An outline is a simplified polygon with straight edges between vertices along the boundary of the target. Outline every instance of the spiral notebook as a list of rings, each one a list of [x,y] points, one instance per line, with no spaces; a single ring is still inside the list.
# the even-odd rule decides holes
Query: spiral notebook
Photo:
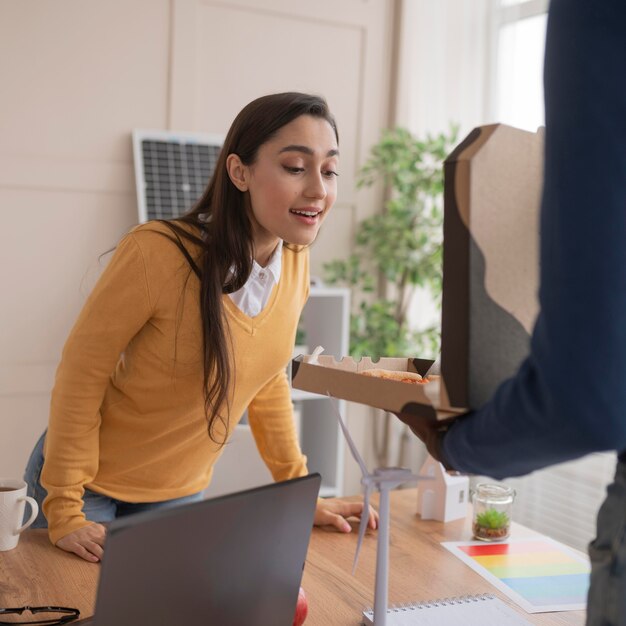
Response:
[[[477,595],[443,599],[396,606],[388,609],[387,614],[386,626],[528,626],[532,624],[520,616],[497,597],[490,594]],[[368,625],[374,625],[373,610],[363,611],[363,624]]]

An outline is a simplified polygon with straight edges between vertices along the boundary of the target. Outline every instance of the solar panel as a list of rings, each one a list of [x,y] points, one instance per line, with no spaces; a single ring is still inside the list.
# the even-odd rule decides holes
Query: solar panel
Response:
[[[169,219],[177,217],[189,211],[201,195],[214,171],[223,140],[222,136],[197,133],[181,133],[177,132],[140,130],[135,129],[132,134],[139,220],[143,222],[153,219]]]

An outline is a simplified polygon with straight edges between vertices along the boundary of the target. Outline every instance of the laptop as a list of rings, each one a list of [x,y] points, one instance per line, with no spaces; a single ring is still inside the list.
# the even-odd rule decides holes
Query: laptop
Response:
[[[118,519],[109,524],[98,586],[95,615],[75,624],[98,626],[292,626],[299,589],[312,527],[321,478],[316,472],[307,476],[164,510],[146,512]]]

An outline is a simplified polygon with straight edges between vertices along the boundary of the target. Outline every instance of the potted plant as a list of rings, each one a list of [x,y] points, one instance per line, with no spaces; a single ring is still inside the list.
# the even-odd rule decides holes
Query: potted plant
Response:
[[[362,188],[381,181],[387,189],[387,199],[381,212],[359,223],[353,253],[348,259],[334,260],[324,265],[325,277],[329,283],[349,285],[352,293],[352,305],[350,335],[350,354],[357,358],[366,355],[373,358],[415,355],[434,358],[439,354],[440,333],[438,321],[418,330],[409,324],[406,314],[418,288],[424,289],[440,310],[442,277],[443,170],[442,163],[456,142],[458,127],[452,125],[449,132],[420,138],[402,127],[384,131],[380,141],[371,148],[370,157],[358,173],[357,186]],[[374,443],[380,465],[387,465],[390,418],[387,414],[384,421],[383,445],[379,445],[376,428]]]

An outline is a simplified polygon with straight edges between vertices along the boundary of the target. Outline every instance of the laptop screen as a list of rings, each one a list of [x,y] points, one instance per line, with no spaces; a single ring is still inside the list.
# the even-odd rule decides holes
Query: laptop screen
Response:
[[[113,521],[108,530],[99,584],[94,624],[100,626],[218,625],[277,626],[292,624],[321,480],[318,473],[304,477],[169,509],[144,513]]]

